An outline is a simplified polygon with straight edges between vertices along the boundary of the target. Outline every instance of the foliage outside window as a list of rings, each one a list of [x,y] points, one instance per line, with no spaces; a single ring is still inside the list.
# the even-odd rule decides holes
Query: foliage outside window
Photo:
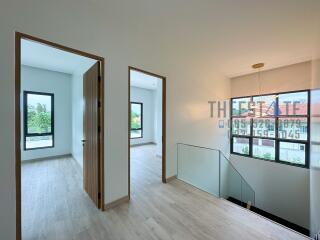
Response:
[[[309,167],[309,156],[308,152],[309,146],[309,103],[309,90],[302,91],[281,93],[235,98],[231,99],[231,153],[292,165],[305,167]]]
[[[54,95],[49,93],[32,92],[28,91],[24,91],[24,149],[27,150],[52,147],[54,146]]]
[[[143,104],[138,102],[131,102],[131,138],[142,138],[143,136]]]

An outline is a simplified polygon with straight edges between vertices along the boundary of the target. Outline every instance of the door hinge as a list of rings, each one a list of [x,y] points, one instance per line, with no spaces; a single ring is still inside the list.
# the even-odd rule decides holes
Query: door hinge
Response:
[[[101,192],[98,192],[98,199],[101,199]]]
[[[98,100],[98,108],[102,107],[101,106],[101,101]]]
[[[98,81],[100,84],[101,80],[101,76],[98,76]]]
[[[98,126],[98,131],[100,134],[101,130],[101,126]]]

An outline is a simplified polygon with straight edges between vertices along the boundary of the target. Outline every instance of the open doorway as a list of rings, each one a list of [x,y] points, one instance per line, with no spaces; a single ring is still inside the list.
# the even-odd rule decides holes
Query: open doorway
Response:
[[[104,123],[103,124],[104,94],[103,82],[104,78],[104,59],[99,57],[20,33],[16,33],[16,177],[17,239],[44,239],[64,228],[68,227],[71,236],[74,232],[67,223],[79,221],[81,212],[94,212],[104,208],[103,141]]]
[[[129,67],[129,83],[128,116],[129,114],[128,125],[129,166],[128,178],[129,198],[132,190],[133,194],[138,187],[142,188],[142,185],[146,183],[161,181],[166,184],[166,78],[162,76],[145,71],[137,68]],[[130,188],[133,184],[133,189]]]

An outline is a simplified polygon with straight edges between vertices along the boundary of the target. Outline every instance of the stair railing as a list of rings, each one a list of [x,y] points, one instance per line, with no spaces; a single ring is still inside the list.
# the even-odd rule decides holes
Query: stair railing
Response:
[[[255,192],[248,182],[244,178],[227,157],[218,149],[182,143],[177,143],[177,178],[213,195],[217,197],[224,198],[246,207],[250,209],[251,206],[255,206]]]

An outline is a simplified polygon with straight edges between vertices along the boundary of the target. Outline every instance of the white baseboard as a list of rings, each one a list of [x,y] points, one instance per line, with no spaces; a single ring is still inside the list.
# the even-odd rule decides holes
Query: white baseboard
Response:
[[[26,160],[21,160],[21,163],[29,163],[38,161],[49,160],[53,159],[68,158],[72,158],[72,154],[71,153],[69,154],[59,155],[51,156],[47,157],[37,158]]]
[[[140,143],[134,144],[130,144],[130,147],[135,147],[147,145],[153,145],[156,143],[152,142],[148,142],[144,143]]]

